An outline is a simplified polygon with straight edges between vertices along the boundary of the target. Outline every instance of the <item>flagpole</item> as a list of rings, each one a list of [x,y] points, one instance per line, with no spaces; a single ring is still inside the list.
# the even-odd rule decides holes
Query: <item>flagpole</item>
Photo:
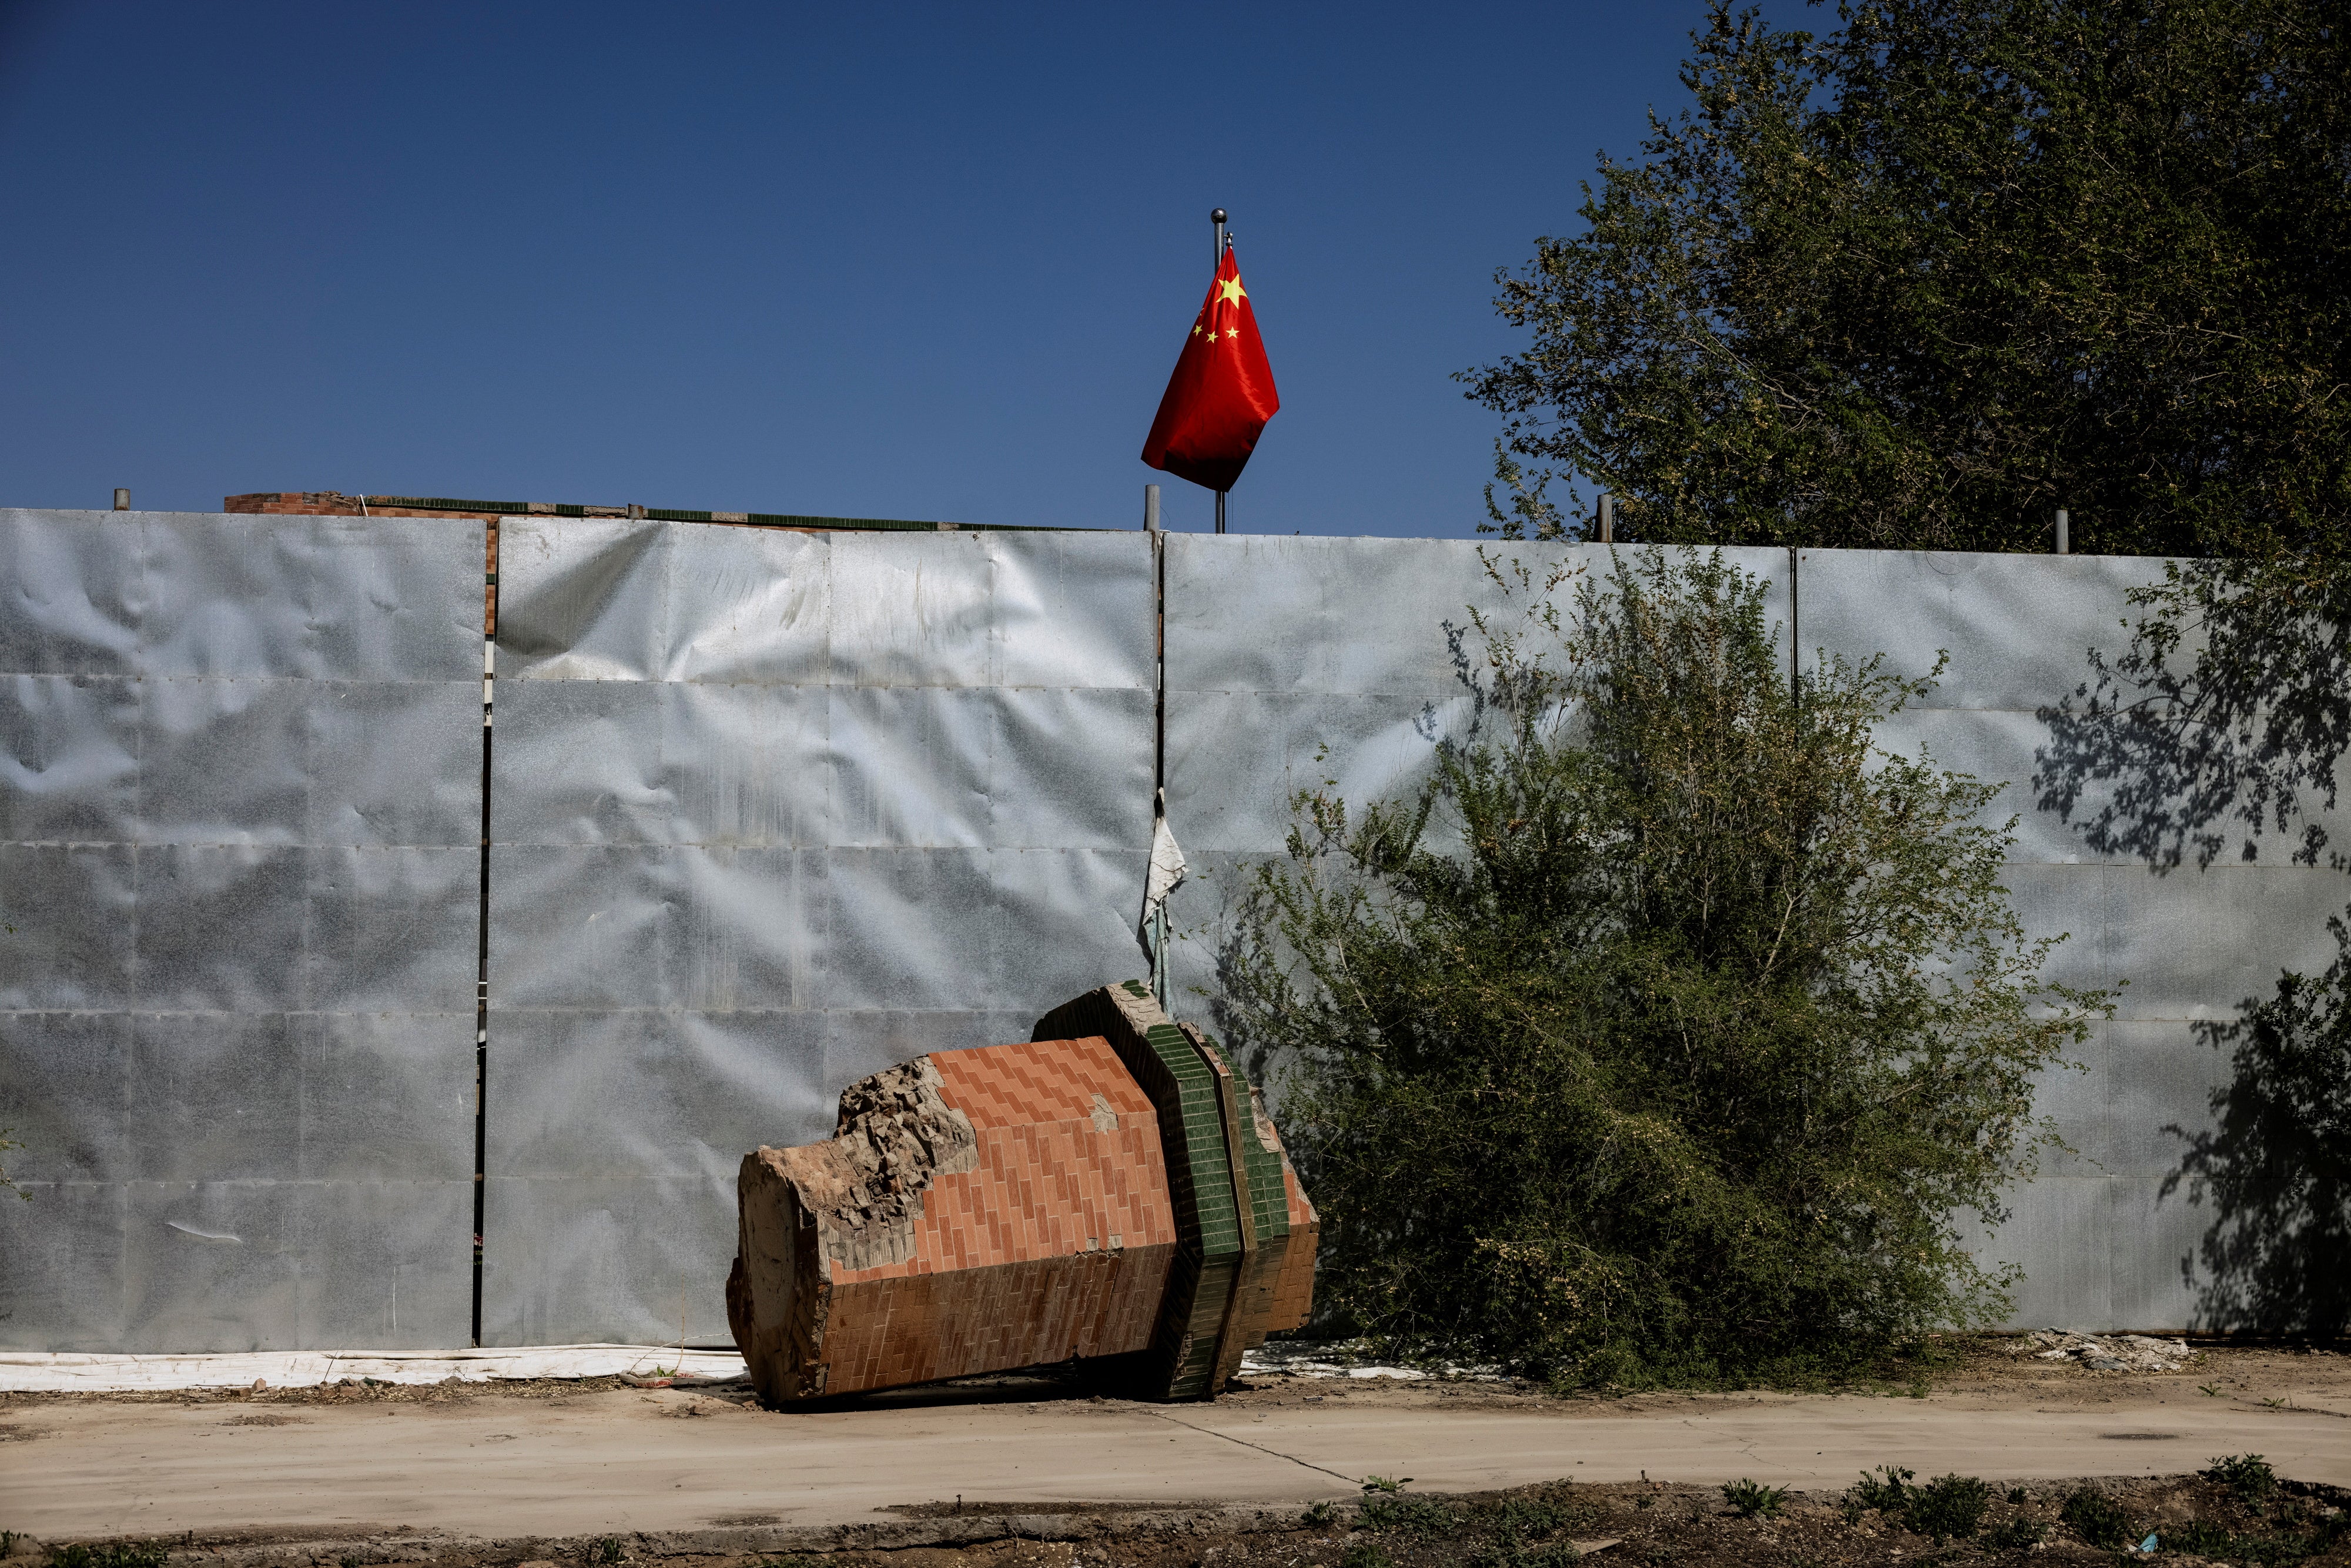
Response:
[[[1227,246],[1226,228],[1228,214],[1219,206],[1212,211],[1213,244],[1212,269],[1220,273]],[[1215,533],[1221,536],[1227,532],[1227,491],[1220,489],[1215,492]]]

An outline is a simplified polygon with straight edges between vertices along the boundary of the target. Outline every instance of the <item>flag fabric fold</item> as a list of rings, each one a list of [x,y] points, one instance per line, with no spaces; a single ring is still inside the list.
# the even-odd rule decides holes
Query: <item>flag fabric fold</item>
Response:
[[[1210,291],[1184,346],[1141,454],[1145,464],[1218,492],[1229,490],[1248,462],[1261,431],[1280,407],[1275,383],[1234,253],[1228,248],[1221,257]]]

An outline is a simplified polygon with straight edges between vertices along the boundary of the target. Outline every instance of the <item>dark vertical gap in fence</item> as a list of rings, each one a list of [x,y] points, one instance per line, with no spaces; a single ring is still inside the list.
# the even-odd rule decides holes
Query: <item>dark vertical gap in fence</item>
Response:
[[[493,520],[486,525],[486,555],[482,753],[480,788],[481,812],[479,842],[476,1009],[475,1104],[474,1150],[471,1285],[471,1343],[477,1349],[483,1343],[484,1236],[486,1226],[487,1013],[489,943],[493,685],[497,589],[498,525]]]
[[[1151,534],[1155,579],[1155,778],[1154,813],[1159,809],[1165,784],[1165,534],[1155,530]]]
[[[1800,557],[1798,548],[1792,545],[1788,549],[1789,570],[1789,612],[1791,662],[1791,684],[1792,700],[1801,701],[1801,644],[1799,630],[1800,617]]]

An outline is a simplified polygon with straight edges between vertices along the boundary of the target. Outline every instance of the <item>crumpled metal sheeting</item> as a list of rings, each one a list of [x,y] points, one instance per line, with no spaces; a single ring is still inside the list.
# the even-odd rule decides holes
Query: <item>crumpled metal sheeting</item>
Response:
[[[529,519],[503,528],[495,770],[486,1343],[657,1338],[723,1329],[722,1283],[735,1246],[734,1170],[745,1149],[824,1137],[842,1086],[913,1054],[1027,1037],[1039,996],[1065,995],[1133,970],[1152,789],[1154,591],[1149,541],[1135,534],[814,536],[697,525]]]
[[[478,887],[480,528],[444,521],[0,510],[0,884],[16,933],[0,949],[0,1119],[25,1145],[8,1162],[35,1201],[0,1205],[0,1341],[37,1349],[230,1349],[372,1341],[423,1346],[464,1337],[469,1306],[472,997]]]

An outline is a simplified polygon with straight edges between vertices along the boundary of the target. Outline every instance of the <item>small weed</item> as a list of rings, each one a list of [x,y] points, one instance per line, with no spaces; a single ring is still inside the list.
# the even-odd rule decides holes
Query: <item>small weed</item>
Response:
[[[2006,1496],[2006,1501],[2012,1505],[2023,1505],[2029,1500],[2027,1490],[2022,1487],[2019,1486],[2011,1488]]]
[[[1990,1487],[1980,1479],[1949,1474],[1911,1490],[1903,1506],[1903,1522],[1913,1533],[1929,1536],[1938,1547],[1950,1539],[1970,1539],[1977,1533],[1991,1499]]]
[[[1425,1537],[1450,1532],[1460,1524],[1460,1517],[1448,1506],[1429,1498],[1410,1496],[1381,1497],[1367,1499],[1361,1511],[1360,1527],[1372,1531]]]
[[[1912,1381],[1907,1390],[1908,1396],[1914,1399],[1922,1400],[1928,1397],[1929,1390],[1928,1383],[1922,1378]]]
[[[1492,1511],[1492,1528],[1498,1535],[1514,1539],[1545,1539],[1586,1521],[1593,1516],[1589,1507],[1554,1499],[1530,1497],[1506,1499]]]
[[[2042,1521],[2023,1517],[2015,1517],[2004,1521],[1989,1531],[1983,1538],[1986,1547],[1994,1551],[2026,1550],[2039,1544],[2047,1532],[2047,1526]]]
[[[2093,1547],[2119,1548],[2133,1536],[2130,1524],[2120,1505],[2105,1494],[2093,1488],[2081,1488],[2068,1496],[2061,1511],[2061,1520]]]
[[[1857,1525],[1868,1510],[1856,1497],[1849,1494],[1840,1502],[1840,1512],[1846,1525]]]
[[[2222,1392],[2219,1385],[2211,1384],[2198,1385],[2200,1393],[2209,1397],[2219,1397]]]
[[[589,1552],[589,1560],[591,1563],[608,1565],[621,1563],[623,1555],[622,1544],[617,1538],[607,1537],[598,1541]]]
[[[1649,1494],[1640,1494],[1635,1500],[1635,1505],[1637,1509],[1645,1511],[1654,1507],[1656,1500],[1654,1496]]]
[[[1911,1490],[1907,1485],[1915,1477],[1915,1470],[1888,1465],[1880,1467],[1876,1474],[1864,1472],[1859,1482],[1851,1490],[1849,1496],[1856,1498],[1863,1508],[1891,1511],[1901,1508]]]
[[[2272,1410],[2281,1410],[2286,1408],[2290,1403],[2288,1399],[2283,1397],[2264,1397],[2260,1401],[2263,1407]]]
[[[1337,1520],[1337,1511],[1330,1502],[1319,1500],[1311,1505],[1305,1511],[1302,1521],[1307,1528],[1322,1528],[1329,1526]]]
[[[1349,1545],[1340,1560],[1340,1568],[1394,1568],[1391,1560],[1375,1545],[1367,1542],[1357,1541]]]
[[[1364,1493],[1393,1493],[1400,1490],[1413,1478],[1404,1478],[1400,1480],[1375,1475],[1364,1477],[1361,1486]]]
[[[2277,1490],[2277,1482],[2273,1469],[2260,1453],[2214,1458],[2208,1469],[2200,1472],[2204,1479],[2228,1488],[2240,1501],[2250,1506],[2262,1503]]]
[[[1468,1568],[1562,1568],[1580,1560],[1583,1554],[1572,1542],[1562,1541],[1540,1547],[1526,1548],[1514,1543],[1496,1543],[1482,1549],[1468,1559]]]
[[[340,1559],[340,1568],[361,1568],[361,1560],[355,1555],[345,1555]]]
[[[1723,1484],[1720,1490],[1725,1500],[1740,1519],[1778,1517],[1787,1495],[1786,1490],[1760,1484],[1750,1479],[1743,1479],[1735,1482]]]

